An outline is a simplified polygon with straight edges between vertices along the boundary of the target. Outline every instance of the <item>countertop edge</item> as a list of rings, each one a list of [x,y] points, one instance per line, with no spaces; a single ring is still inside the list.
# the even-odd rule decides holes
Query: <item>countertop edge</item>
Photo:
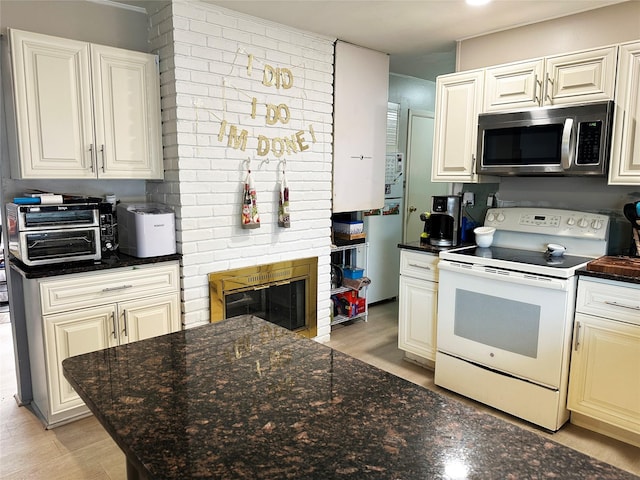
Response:
[[[611,280],[620,282],[640,285],[640,276],[636,276],[636,277],[603,272],[598,272],[585,269],[587,268],[583,268],[576,271],[576,275],[581,276],[597,278]]]
[[[27,279],[37,279],[65,275],[82,273],[103,271],[132,266],[143,265],[182,260],[182,254],[176,253],[161,256],[141,258],[120,254],[112,255],[97,262],[82,262],[62,264],[55,264],[33,267],[28,267],[11,255],[8,259],[10,268],[22,276]]]

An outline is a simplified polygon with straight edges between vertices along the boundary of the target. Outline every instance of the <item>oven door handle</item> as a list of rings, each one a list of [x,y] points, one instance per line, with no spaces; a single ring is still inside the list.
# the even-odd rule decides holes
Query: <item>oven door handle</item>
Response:
[[[493,267],[461,263],[443,260],[441,259],[438,265],[440,272],[445,271],[449,271],[464,275],[470,275],[483,278],[507,282],[514,284],[565,291],[569,290],[569,282],[563,279],[545,277],[537,275],[500,269]]]

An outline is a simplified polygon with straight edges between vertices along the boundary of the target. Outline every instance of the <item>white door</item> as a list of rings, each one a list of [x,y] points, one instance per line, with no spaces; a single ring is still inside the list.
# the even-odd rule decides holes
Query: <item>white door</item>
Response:
[[[640,347],[640,326],[581,314],[576,314],[576,336],[571,361],[571,371],[568,400],[568,408],[588,416],[617,426],[633,432],[640,432],[640,373],[639,369]]]
[[[406,184],[404,241],[406,242],[419,241],[425,223],[420,220],[421,213],[430,211],[431,205],[430,200],[432,195],[444,195],[448,193],[449,185],[445,183],[435,183],[431,182],[434,124],[434,113],[416,110],[409,110],[408,133],[408,149],[406,163]]]
[[[91,45],[95,109],[96,149],[98,176],[102,178],[163,178],[160,124],[159,89],[159,75],[157,71],[155,56],[149,54],[96,45]]]
[[[401,274],[400,280],[398,339],[398,345],[400,349],[430,360],[435,361],[436,349],[436,330],[437,296],[438,283],[421,279],[412,278]]]
[[[163,296],[125,302],[119,304],[120,328],[120,344],[151,338],[177,331],[180,327],[179,294],[170,294]]]
[[[84,309],[57,315],[44,316],[47,355],[50,392],[49,403],[50,413],[54,414],[84,404],[78,395],[65,378],[63,372],[62,361],[66,358],[107,348],[117,344],[114,320],[115,309],[111,304],[91,309]]]
[[[477,178],[475,170],[477,139],[478,115],[482,109],[484,72],[480,70],[438,76],[436,83],[436,121],[434,136],[434,166],[431,177],[433,181],[477,183]]]
[[[40,34],[11,30],[10,35],[18,136],[19,162],[14,162],[12,176],[16,178],[95,178],[92,162],[93,126],[89,61],[89,44]]]
[[[333,212],[361,211],[382,208],[384,200],[385,161],[388,101],[389,56],[379,52],[338,41],[335,47],[334,99],[333,190]]]

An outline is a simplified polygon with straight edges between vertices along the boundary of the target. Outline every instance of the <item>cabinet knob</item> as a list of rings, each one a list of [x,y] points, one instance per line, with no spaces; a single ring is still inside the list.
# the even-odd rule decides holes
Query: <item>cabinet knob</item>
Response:
[[[415,206],[410,206],[409,209],[409,213],[412,213],[418,210],[417,209]]]

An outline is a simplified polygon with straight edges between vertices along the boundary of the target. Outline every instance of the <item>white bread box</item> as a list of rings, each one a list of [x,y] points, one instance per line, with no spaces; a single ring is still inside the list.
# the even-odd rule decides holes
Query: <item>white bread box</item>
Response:
[[[167,255],[176,253],[175,220],[174,212],[167,206],[155,203],[125,203],[117,205],[118,239],[120,252],[135,257],[143,258]]]

